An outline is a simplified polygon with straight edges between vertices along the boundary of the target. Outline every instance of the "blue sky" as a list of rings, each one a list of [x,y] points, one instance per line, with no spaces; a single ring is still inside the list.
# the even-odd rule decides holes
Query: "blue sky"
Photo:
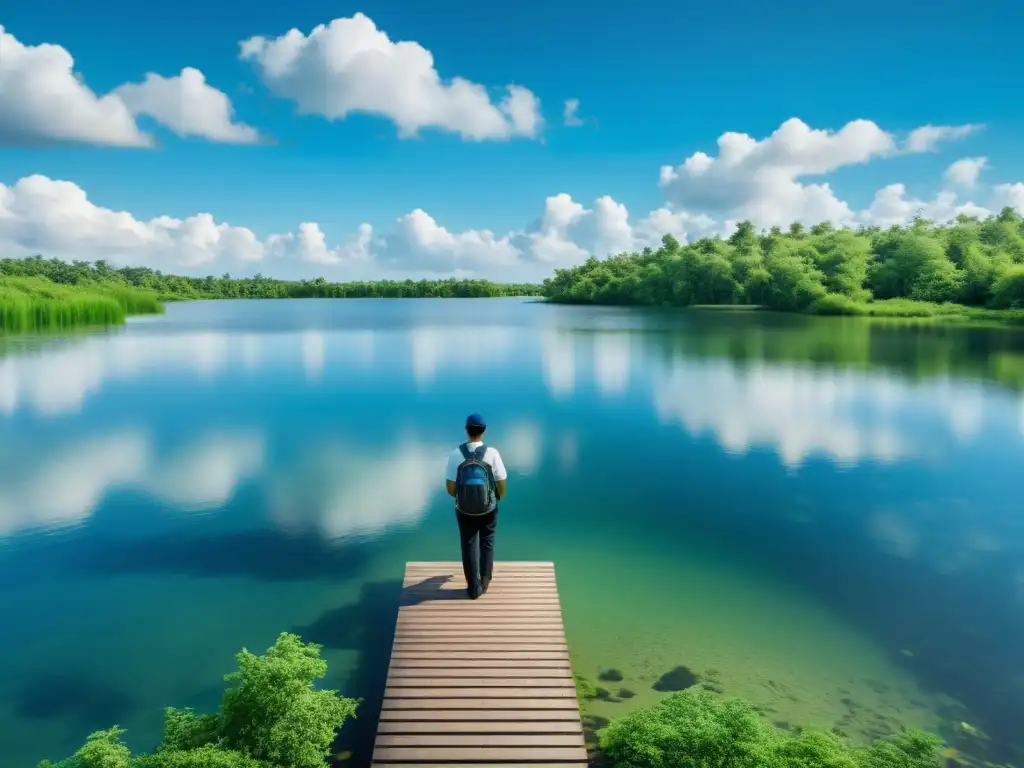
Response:
[[[696,151],[717,155],[716,139],[731,130],[762,140],[792,117],[813,129],[836,131],[852,120],[865,119],[898,137],[924,125],[984,127],[925,152],[903,153],[836,167],[825,177],[837,197],[859,212],[882,186],[902,182],[908,197],[930,202],[942,184],[943,169],[961,157],[987,157],[983,180],[1010,201],[1008,186],[1024,179],[1024,106],[1019,97],[1018,37],[1024,10],[1013,2],[902,4],[873,2],[842,6],[825,3],[792,3],[785,7],[737,0],[693,6],[644,0],[624,6],[520,2],[513,6],[449,1],[431,3],[215,3],[186,0],[169,7],[105,0],[90,5],[88,14],[70,0],[40,0],[7,5],[0,13],[0,25],[23,45],[60,44],[74,59],[74,69],[99,96],[153,72],[169,78],[192,66],[233,102],[236,118],[274,141],[265,145],[235,145],[180,137],[143,115],[137,125],[157,137],[157,147],[0,145],[0,182],[10,187],[31,173],[75,183],[95,206],[131,213],[140,222],[164,215],[180,219],[209,212],[216,221],[250,229],[261,240],[274,233],[294,232],[301,222],[317,222],[330,246],[349,239],[364,221],[382,238],[399,216],[421,208],[450,233],[487,229],[499,236],[536,227],[547,197],[565,192],[588,209],[599,196],[609,195],[637,218],[667,204],[657,176],[662,165],[677,166]],[[413,41],[429,51],[443,82],[459,76],[488,88],[496,104],[506,84],[522,85],[538,97],[545,124],[536,136],[475,141],[425,126],[416,138],[402,138],[391,118],[357,113],[338,120],[298,112],[295,101],[271,92],[253,62],[239,60],[239,42],[256,35],[275,39],[294,27],[303,32],[359,11],[394,41]],[[67,251],[129,263],[149,263],[150,253],[84,239],[51,243],[38,219],[0,241],[61,256]],[[475,259],[433,259],[425,266],[407,246],[388,246],[394,268],[512,274]],[[989,189],[977,184],[957,200],[991,207]],[[578,98],[581,126],[562,125],[563,104]],[[343,262],[318,270],[332,279],[344,279]],[[586,251],[601,251],[585,233],[574,240]],[[213,271],[217,258],[178,271]],[[164,248],[159,266],[170,268],[176,258]],[[721,212],[716,221],[739,217],[746,209]],[[289,273],[287,258],[268,272]]]

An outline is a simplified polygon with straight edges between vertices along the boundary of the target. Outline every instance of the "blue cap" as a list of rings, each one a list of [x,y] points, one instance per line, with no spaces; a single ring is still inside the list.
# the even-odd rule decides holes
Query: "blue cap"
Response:
[[[484,428],[486,428],[486,423],[483,417],[478,413],[472,413],[466,418],[466,427],[474,426]]]

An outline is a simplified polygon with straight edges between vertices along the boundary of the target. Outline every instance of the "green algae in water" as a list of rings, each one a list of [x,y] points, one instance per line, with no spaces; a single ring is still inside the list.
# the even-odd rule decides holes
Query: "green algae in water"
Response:
[[[693,686],[699,682],[699,677],[685,666],[680,665],[662,675],[652,686],[654,690],[662,692],[671,692],[680,691]]]
[[[599,673],[598,678],[600,681],[609,682],[618,682],[624,679],[622,672],[614,668],[610,668]]]

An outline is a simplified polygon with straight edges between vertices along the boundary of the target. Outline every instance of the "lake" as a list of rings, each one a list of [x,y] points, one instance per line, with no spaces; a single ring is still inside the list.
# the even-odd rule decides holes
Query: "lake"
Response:
[[[482,412],[510,473],[497,535],[497,559],[555,561],[574,669],[592,681],[609,666],[621,670],[633,699],[589,703],[588,710],[606,718],[659,698],[653,681],[679,664],[758,705],[777,723],[834,726],[858,741],[893,732],[903,722],[940,732],[964,753],[992,761],[1024,761],[1024,395],[1024,335],[1018,332],[767,314],[553,306],[521,299],[228,301],[169,304],[166,316],[132,319],[124,328],[51,339],[6,339],[0,359],[0,751],[6,768],[70,754],[90,731],[118,723],[138,750],[156,744],[164,705],[214,708],[241,646],[262,653],[284,629],[323,645],[330,686],[366,699],[362,716],[344,736],[361,764],[375,725],[405,560],[459,559],[458,536],[442,473],[468,412]]]

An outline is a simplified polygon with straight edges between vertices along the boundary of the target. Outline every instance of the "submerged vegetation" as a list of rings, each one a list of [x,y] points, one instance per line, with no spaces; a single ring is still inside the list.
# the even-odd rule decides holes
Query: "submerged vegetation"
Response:
[[[922,732],[906,730],[891,739],[876,740],[871,746],[852,745],[835,732],[801,728],[790,730],[780,729],[767,722],[754,706],[738,698],[722,696],[696,687],[670,694],[656,704],[640,708],[611,723],[599,733],[599,761],[615,768],[824,768],[938,768],[945,763],[940,739]]]
[[[333,690],[314,690],[314,680],[325,677],[327,666],[320,656],[320,645],[304,644],[298,636],[283,632],[262,657],[243,649],[236,657],[239,670],[224,677],[228,684],[219,712],[207,714],[169,707],[165,711],[162,741],[153,753],[134,756],[121,738],[125,731],[117,726],[91,734],[84,745],[72,756],[56,763],[44,759],[36,768],[323,768],[338,728],[355,713],[358,701],[341,697]]]
[[[947,226],[918,219],[907,227],[839,229],[826,222],[807,230],[795,223],[784,233],[778,227],[759,235],[751,222],[741,222],[729,239],[705,238],[683,247],[673,236],[665,236],[659,249],[590,260],[577,267],[559,270],[543,284],[544,297],[556,302],[662,306],[753,305],[775,310],[830,314],[945,319],[982,319],[1024,323],[1024,219],[1008,207],[999,214],[984,220],[963,215]]]

